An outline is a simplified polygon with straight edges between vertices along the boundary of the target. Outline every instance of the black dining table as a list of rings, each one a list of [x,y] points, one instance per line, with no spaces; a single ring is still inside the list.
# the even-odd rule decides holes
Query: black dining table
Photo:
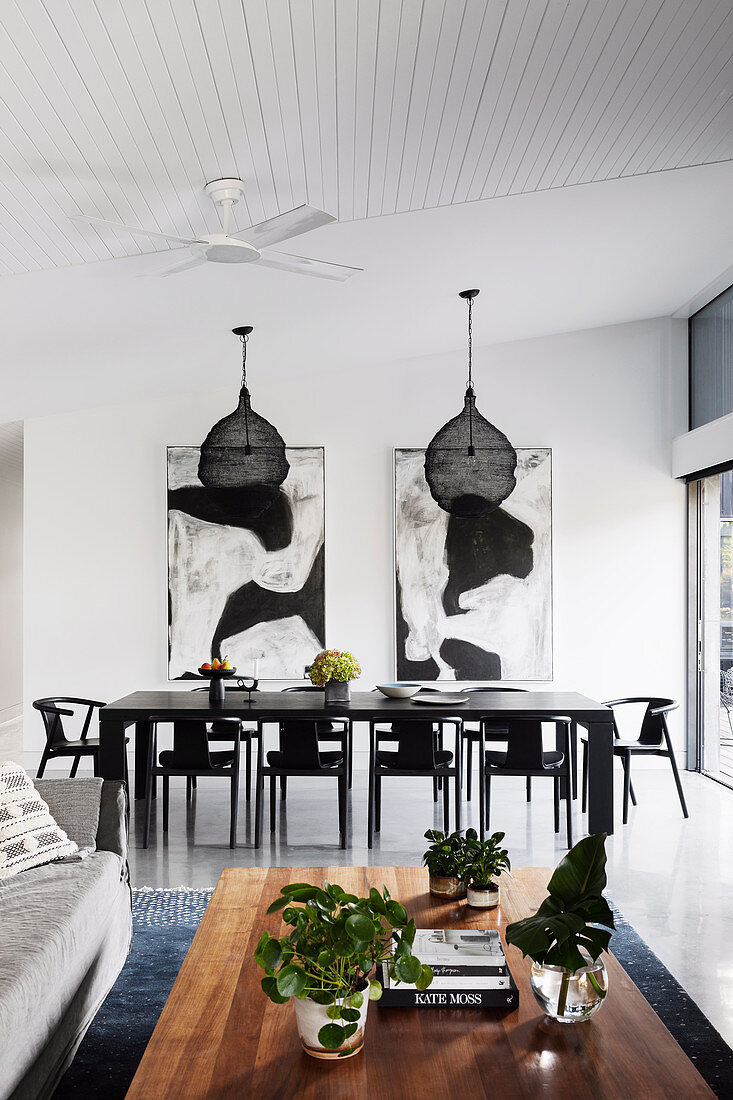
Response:
[[[258,737],[258,723],[285,717],[319,720],[347,717],[352,722],[391,722],[408,717],[413,719],[421,712],[434,722],[459,717],[472,724],[484,717],[493,722],[530,715],[540,715],[550,721],[556,716],[563,716],[587,730],[588,750],[588,833],[613,833],[613,712],[601,703],[574,692],[560,691],[501,692],[466,694],[460,704],[441,700],[428,706],[405,700],[387,698],[376,692],[353,692],[348,703],[326,704],[322,692],[292,692],[228,689],[223,703],[212,705],[206,692],[174,690],[138,691],[108,704],[99,711],[100,741],[99,768],[103,779],[123,779],[125,774],[125,740],[127,727],[135,725],[135,799],[145,797],[145,774],[151,717],[180,718],[200,718],[207,721],[224,718],[237,718],[249,724]],[[484,747],[482,738],[479,748],[482,760]]]

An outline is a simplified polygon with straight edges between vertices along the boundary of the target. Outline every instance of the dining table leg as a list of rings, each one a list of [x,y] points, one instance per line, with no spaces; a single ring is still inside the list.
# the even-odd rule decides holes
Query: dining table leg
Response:
[[[588,830],[590,834],[606,833],[610,835],[614,833],[613,747],[614,730],[612,720],[587,722],[588,738]]]
[[[135,725],[135,736],[134,740],[135,750],[135,772],[134,795],[135,799],[142,799],[146,798],[147,780],[147,770],[148,748],[151,735],[151,723],[147,721],[137,721]],[[152,797],[155,798],[157,794],[157,782],[154,777],[153,782]]]
[[[104,709],[100,713],[99,726],[99,774],[103,779],[118,780],[125,780],[126,766],[125,723],[118,720],[104,719]],[[142,770],[145,774],[146,754],[142,761]],[[142,798],[146,794],[143,786]]]

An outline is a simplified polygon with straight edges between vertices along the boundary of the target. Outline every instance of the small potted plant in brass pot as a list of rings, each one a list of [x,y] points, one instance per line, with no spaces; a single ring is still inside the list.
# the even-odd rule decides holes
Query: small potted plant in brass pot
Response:
[[[361,674],[361,669],[358,661],[351,653],[331,649],[318,653],[309,669],[309,676],[314,686],[324,688],[325,702],[328,704],[350,702],[350,681],[358,678]]]
[[[465,866],[465,839],[460,831],[446,834],[439,830],[430,829],[423,835],[431,842],[423,857],[423,863],[428,868],[430,893],[435,896],[447,900],[461,899],[466,897],[466,885],[463,877]]]
[[[263,931],[255,952],[255,962],[266,971],[261,983],[263,990],[274,1004],[283,1004],[293,997],[299,1035],[305,1052],[317,1059],[349,1058],[363,1048],[369,1001],[379,999],[383,986],[370,977],[377,963],[389,960],[391,978],[426,989],[433,980],[433,972],[412,954],[416,925],[399,902],[391,898],[387,888],[372,888],[367,897],[358,897],[327,881],[322,887],[304,883],[288,884],[266,911],[271,914],[283,909],[282,918],[292,931],[279,939]]]
[[[549,895],[534,915],[506,926],[506,942],[514,945],[533,960],[530,975],[532,991],[542,1010],[552,1019],[564,1024],[588,1020],[601,1008],[607,995],[608,977],[601,955],[607,950],[615,926],[613,913],[602,893],[606,885],[605,834],[596,834],[583,839],[570,850],[556,868],[548,884]]]
[[[469,906],[477,908],[494,908],[500,904],[500,888],[497,880],[503,871],[510,872],[510,862],[507,849],[500,847],[506,833],[498,831],[484,841],[479,840],[476,830],[467,829],[464,848],[464,866],[463,877],[467,887],[467,898]]]

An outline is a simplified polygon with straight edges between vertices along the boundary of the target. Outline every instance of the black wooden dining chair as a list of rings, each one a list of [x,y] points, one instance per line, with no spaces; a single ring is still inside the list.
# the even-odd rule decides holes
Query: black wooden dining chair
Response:
[[[434,746],[436,751],[444,751],[444,728],[452,726],[457,730],[462,729],[462,718],[448,718],[433,722]],[[396,743],[399,739],[393,731],[392,724],[381,722],[375,725],[377,749],[382,748],[386,744]],[[439,793],[442,789],[443,783],[443,776],[441,772],[439,775],[433,777],[433,799],[436,804],[439,799]],[[424,686],[420,688],[420,693],[442,694],[442,689]],[[373,688],[372,693],[379,693],[379,688]]]
[[[344,718],[342,719],[326,719],[317,721],[318,743],[341,743],[342,732],[350,725],[350,719]],[[347,741],[348,747],[348,757],[347,761],[348,773],[348,788],[352,789],[353,771],[353,740],[350,736]],[[323,692],[323,688],[319,688],[314,685],[297,685],[282,689],[284,693],[301,692]],[[283,776],[280,781],[281,785],[281,797],[285,800],[287,787],[287,777]]]
[[[94,775],[99,776],[99,738],[88,736],[94,712],[105,706],[104,702],[74,697],[51,697],[34,700],[32,706],[40,712],[45,728],[46,740],[36,778],[41,778],[50,759],[57,757],[72,759],[70,777],[76,776],[80,761],[84,757],[90,757],[93,763]],[[63,722],[63,718],[77,718],[77,709],[81,727],[79,737],[75,739],[69,738]],[[127,761],[125,757],[125,782],[128,778]],[[81,717],[83,708],[86,708],[86,713]],[[125,743],[129,743],[129,738],[125,738]]]
[[[252,744],[256,737],[256,730],[252,728],[246,728],[244,720],[240,719],[239,739],[245,748],[245,775],[246,801],[251,802],[252,770]],[[214,741],[230,741],[232,737],[232,723],[235,719],[215,719],[209,723],[209,740]],[[193,790],[197,788],[196,775],[187,778],[187,801],[191,800]],[[244,692],[247,688],[227,687],[227,693]],[[209,692],[209,685],[192,689],[195,692]]]
[[[370,758],[368,824],[368,848],[373,847],[373,833],[381,830],[381,786],[383,777],[407,777],[424,776],[442,780],[444,831],[449,833],[450,802],[449,779],[454,778],[454,792],[456,829],[460,829],[461,819],[461,722],[455,721],[455,754],[437,746],[435,722],[424,718],[401,718],[390,724],[388,737],[375,719],[370,721]],[[386,750],[380,746],[385,739],[397,744],[396,750]]]
[[[319,721],[281,716],[271,716],[259,722],[259,736],[260,744],[256,783],[255,826],[255,849],[261,846],[264,778],[270,776],[270,833],[274,834],[276,823],[276,780],[293,776],[337,777],[338,782],[338,803],[339,841],[341,849],[346,849],[347,792],[348,776],[348,743],[351,734],[348,725],[329,734],[329,740],[340,740],[340,750],[321,751],[319,740]],[[263,749],[263,726],[274,722],[279,724],[279,748],[265,753]]]
[[[480,736],[479,724],[467,724],[464,720],[462,737],[464,752],[464,772],[466,787],[466,797],[469,802],[472,798],[473,752],[474,745],[478,745]],[[463,688],[461,693],[470,694],[505,692],[524,692],[526,689],[500,686],[479,686]],[[506,742],[508,737],[508,731],[505,726],[503,730],[495,729],[491,734],[491,742]],[[526,792],[527,802],[531,802],[532,793],[531,782],[531,777],[528,776],[526,782]],[[489,736],[485,732],[485,740],[489,740]]]
[[[675,700],[657,697],[631,697],[608,701],[604,705],[613,708],[633,704],[644,704],[645,708],[638,737],[631,741],[620,737],[615,712],[613,719],[614,737],[613,754],[621,759],[624,768],[623,823],[628,823],[629,796],[635,806],[637,801],[631,780],[631,759],[637,756],[656,756],[669,758],[684,818],[689,816],[666,718],[667,714],[679,707]],[[588,763],[587,738],[581,737],[582,749],[582,811],[586,812],[588,793]]]
[[[146,801],[143,848],[148,849],[150,831],[152,797],[154,777],[163,777],[163,832],[168,833],[169,813],[169,784],[171,776],[184,776],[188,779],[200,776],[226,777],[230,779],[230,827],[229,848],[236,848],[237,832],[239,771],[240,757],[240,723],[238,719],[231,719],[231,730],[227,737],[232,739],[232,747],[221,751],[211,750],[206,720],[198,718],[178,718],[173,721],[173,749],[161,751],[157,757],[158,725],[171,723],[170,715],[151,716],[146,779]]]
[[[489,719],[482,719],[484,735],[495,735],[508,730],[507,746],[506,751],[486,750],[481,768],[484,787],[484,815],[480,825],[482,841],[490,826],[491,779],[498,775],[508,775],[534,777],[552,777],[554,786],[554,830],[559,833],[561,779],[566,779],[568,793],[572,786],[572,762],[570,750],[570,741],[572,720],[564,716],[545,717],[538,714],[509,719],[500,725]],[[542,721],[555,724],[557,732],[557,741],[564,748],[550,751],[543,750]],[[566,823],[568,849],[573,846],[572,821],[572,798],[566,797]]]

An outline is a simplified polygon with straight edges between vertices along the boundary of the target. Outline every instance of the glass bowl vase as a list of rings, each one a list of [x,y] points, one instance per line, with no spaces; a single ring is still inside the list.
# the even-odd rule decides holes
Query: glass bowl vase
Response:
[[[602,1007],[608,988],[608,976],[603,960],[599,959],[573,973],[559,966],[532,963],[530,975],[533,994],[541,1009],[552,1019],[562,1023],[578,1023],[589,1019]]]

